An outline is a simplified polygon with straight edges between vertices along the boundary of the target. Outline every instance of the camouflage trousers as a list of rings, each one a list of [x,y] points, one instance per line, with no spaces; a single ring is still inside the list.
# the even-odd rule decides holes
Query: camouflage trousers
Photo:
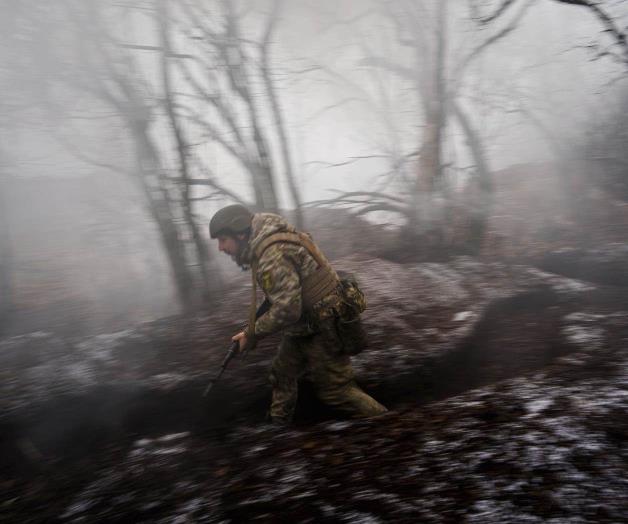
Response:
[[[370,417],[384,413],[388,410],[356,385],[349,355],[338,354],[339,341],[332,322],[325,322],[318,333],[308,336],[292,336],[284,335],[272,365],[270,380],[273,387],[270,415],[273,422],[288,423],[292,420],[298,395],[298,380],[304,376],[312,382],[319,398],[325,403],[354,418]]]

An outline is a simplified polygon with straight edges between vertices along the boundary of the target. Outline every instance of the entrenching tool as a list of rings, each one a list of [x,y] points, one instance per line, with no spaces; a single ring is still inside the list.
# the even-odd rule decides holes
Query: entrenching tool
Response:
[[[226,355],[216,376],[210,380],[203,394],[204,398],[209,393],[213,386],[220,378],[228,366],[230,362],[238,353],[238,349],[239,341],[233,341]],[[255,320],[256,320],[270,309],[270,302],[265,299],[255,313]],[[241,355],[245,358],[246,352]]]
[[[215,382],[219,380],[222,375],[227,367],[230,361],[236,356],[238,349],[239,341],[234,341],[230,346],[228,351],[222,363],[219,371],[215,377],[211,379],[205,390],[203,394],[204,398],[209,393],[213,386]]]

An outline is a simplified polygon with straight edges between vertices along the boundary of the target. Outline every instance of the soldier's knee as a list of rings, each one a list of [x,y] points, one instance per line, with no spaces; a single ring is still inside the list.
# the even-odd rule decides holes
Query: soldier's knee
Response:
[[[274,389],[278,389],[292,391],[290,390],[296,389],[298,383],[297,381],[297,377],[288,371],[284,370],[281,366],[272,365],[269,376],[269,381],[273,388]]]
[[[278,384],[278,382],[276,374],[272,368],[269,374],[268,379],[270,383],[273,388]]]
[[[281,379],[281,378],[286,376],[286,371],[283,369],[284,367],[279,359],[275,358],[272,363],[270,371],[269,378],[270,382],[274,385],[278,383]]]

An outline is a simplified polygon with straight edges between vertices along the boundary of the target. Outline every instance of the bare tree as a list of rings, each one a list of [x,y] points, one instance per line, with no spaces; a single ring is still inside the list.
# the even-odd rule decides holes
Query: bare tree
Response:
[[[214,293],[219,284],[211,266],[205,239],[198,226],[197,201],[220,198],[246,203],[246,198],[233,191],[211,167],[212,159],[207,157],[205,145],[212,142],[231,159],[235,168],[249,177],[256,209],[274,211],[280,207],[276,187],[281,165],[297,212],[297,224],[302,227],[300,195],[296,186],[287,130],[272,67],[272,41],[282,2],[274,2],[271,14],[248,19],[234,2],[214,2],[151,0],[140,5],[106,3],[80,5],[67,0],[80,42],[79,64],[89,74],[68,76],[81,79],[78,88],[113,108],[128,131],[135,149],[136,169],[130,172],[145,196],[148,210],[158,227],[172,270],[182,304],[194,304],[199,290],[205,299]],[[157,38],[150,44],[122,41],[112,23],[121,12],[128,14],[141,7],[143,33],[154,27]],[[104,167],[116,169],[115,165],[89,157],[82,151],[74,151],[76,155]],[[159,58],[148,65],[137,58],[143,53]],[[259,39],[251,38],[251,25],[264,29]],[[197,189],[210,188],[209,194],[199,195]],[[152,80],[156,70],[160,83]]]
[[[581,135],[578,126],[568,132],[559,133],[547,123],[550,107],[545,107],[543,111],[531,107],[530,100],[520,100],[517,107],[510,110],[520,113],[525,121],[541,135],[548,145],[554,158],[562,167],[566,183],[564,188],[570,195],[575,216],[581,218],[582,212],[588,205],[585,201],[587,192],[581,189],[592,173],[596,173],[594,184],[613,185],[617,194],[624,192],[623,175],[625,162],[617,160],[622,150],[617,144],[616,139],[622,140],[625,136],[621,117],[617,118],[612,112],[602,119],[603,124],[597,125],[596,119],[588,118],[586,136]],[[628,19],[628,7],[625,2],[582,0],[551,0],[556,4],[576,6],[589,13],[592,19],[599,24],[600,30],[590,35],[591,41],[584,48],[591,53],[594,60],[609,59],[620,66],[617,76],[602,86],[606,89],[619,80],[626,79],[625,69],[628,65],[628,45],[625,26]],[[526,5],[525,0],[504,0],[489,2],[469,1],[478,27],[493,27],[509,17],[512,12]],[[599,108],[588,108],[589,117],[602,115]],[[614,104],[614,96],[609,92],[610,97],[604,101],[603,107]],[[624,115],[625,101],[620,98],[618,114]],[[528,4],[539,4],[538,0],[528,0]],[[608,149],[613,152],[609,155],[599,151]],[[580,113],[586,112],[586,108],[581,108]],[[609,124],[614,130],[607,131]]]
[[[350,199],[342,195],[326,203],[331,204],[341,202],[359,207],[363,211],[395,211],[406,219],[401,238],[407,249],[422,249],[426,251],[475,251],[479,248],[492,200],[492,186],[490,161],[481,135],[473,124],[471,103],[464,95],[464,79],[475,60],[498,41],[512,32],[529,7],[529,2],[504,26],[479,39],[474,45],[453,49],[452,40],[452,20],[464,19],[460,6],[429,0],[394,0],[378,4],[390,25],[397,43],[396,52],[385,55],[366,49],[361,64],[400,78],[414,95],[420,132],[413,150],[394,155],[386,154],[391,162],[389,175],[397,176],[402,165],[404,172],[410,162],[415,162],[414,177],[403,176],[403,204],[393,201],[393,194],[382,192],[358,195],[352,193]],[[465,167],[465,176],[471,179],[467,183],[466,201],[463,206],[470,215],[466,220],[468,229],[466,236],[454,231],[454,215],[461,212],[461,204],[453,199],[445,172],[455,173],[458,168],[454,163],[448,128],[461,130],[473,165]],[[376,106],[372,98],[366,94],[370,108]]]
[[[195,47],[194,60],[182,60],[178,62],[182,79],[188,92],[187,96],[196,102],[193,106],[180,105],[182,116],[197,128],[199,136],[209,138],[248,175],[254,195],[254,205],[257,209],[276,210],[280,207],[276,188],[282,170],[296,211],[298,224],[302,226],[301,199],[296,183],[288,133],[273,69],[272,42],[283,4],[280,0],[273,2],[271,12],[265,16],[239,9],[239,3],[218,1],[209,3],[188,0],[179,5],[178,25],[181,33],[188,36],[189,45]],[[255,36],[256,28],[260,34]]]
[[[6,160],[2,154],[2,150],[0,150],[0,333],[8,320],[13,308],[13,279],[12,246],[10,234],[10,226],[9,217],[6,208],[5,196],[6,194],[5,171],[3,168],[6,164]]]
[[[620,27],[617,17],[613,15],[613,4],[620,4],[621,2],[590,0],[551,0],[554,2],[567,5],[578,6],[588,10],[591,14],[602,26],[602,31],[606,36],[605,40],[610,40],[610,44],[606,44],[602,41],[594,43],[589,46],[595,53],[596,58],[608,57],[628,67],[628,43],[626,31]],[[482,24],[489,24],[502,17],[515,6],[529,0],[503,0],[499,1],[491,12],[484,12],[477,4],[477,0],[470,0],[477,17],[478,22]]]
[[[32,52],[46,49],[50,31],[48,24],[30,25],[24,22],[31,16],[41,20],[46,20],[47,7],[38,2],[27,1],[18,3],[7,0],[0,0],[0,63],[0,89],[4,95],[0,98],[0,330],[7,324],[9,315],[14,311],[14,258],[10,216],[7,208],[10,195],[8,182],[14,167],[14,160],[10,156],[9,148],[5,143],[5,134],[19,134],[23,122],[27,120],[26,112],[32,108],[27,100],[47,88],[45,81],[34,85],[30,76],[32,64],[27,61],[32,59]]]
[[[273,76],[271,54],[272,37],[285,0],[274,0],[272,9],[268,16],[266,27],[260,47],[261,61],[261,70],[269,100],[275,129],[278,136],[285,173],[288,185],[295,207],[296,226],[301,230],[305,225],[302,210],[302,201],[299,189],[296,183],[296,178],[285,120]]]
[[[2,141],[2,136],[0,135],[0,333],[8,320],[8,317],[13,307],[12,274],[12,248],[10,236],[10,225],[5,200],[6,191],[5,180],[8,163]],[[0,60],[6,64],[9,59],[9,50],[12,46],[12,38],[14,31],[16,14],[15,7],[5,0],[0,4],[0,8],[3,10],[4,16],[0,22]],[[0,102],[0,133],[6,130],[5,122],[8,121],[8,114],[9,108],[6,107],[6,101],[4,97]],[[3,75],[0,80],[3,87],[9,80]]]
[[[155,144],[151,129],[157,119],[156,110],[162,103],[152,95],[154,89],[141,74],[141,69],[129,50],[118,41],[107,24],[108,17],[107,6],[99,4],[68,4],[68,14],[74,22],[78,53],[75,74],[69,75],[71,88],[80,90],[114,109],[128,131],[135,152],[135,168],[127,171],[144,196],[147,209],[158,228],[162,244],[171,268],[181,304],[185,308],[195,308],[201,300],[210,300],[210,276],[208,272],[208,252],[199,235],[189,204],[187,163],[180,164],[179,179],[183,178],[183,184],[173,181],[169,176],[160,145]],[[161,75],[166,93],[169,87],[169,63],[162,52]],[[119,169],[115,164],[105,164],[91,158],[83,152],[71,149],[78,157],[104,167]],[[194,244],[192,261],[186,245],[186,238],[191,238]],[[168,38],[158,19],[156,25],[159,37]],[[175,138],[182,139],[175,120],[172,124]],[[179,161],[187,162],[185,147],[181,142],[183,157]],[[167,110],[170,97],[169,93],[163,97]]]
[[[184,219],[190,230],[198,258],[200,274],[202,280],[205,302],[210,300],[212,289],[212,281],[209,274],[209,253],[207,244],[200,232],[194,216],[192,208],[189,159],[189,147],[183,134],[183,130],[176,112],[171,75],[172,48],[170,43],[169,10],[169,0],[160,0],[158,7],[158,16],[159,34],[161,42],[161,58],[160,62],[163,84],[164,105],[174,138],[178,160],[178,168],[181,179],[180,191],[181,195],[181,203]]]

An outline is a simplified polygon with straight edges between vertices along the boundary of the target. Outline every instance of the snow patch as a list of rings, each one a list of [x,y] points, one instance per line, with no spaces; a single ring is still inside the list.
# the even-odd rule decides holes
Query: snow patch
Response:
[[[476,315],[471,311],[463,311],[455,314],[452,320],[455,322],[462,322]]]
[[[554,403],[553,399],[540,399],[529,402],[525,404],[525,408],[528,413],[528,416],[535,416],[546,409]]]
[[[562,330],[562,335],[566,338],[569,343],[589,349],[596,349],[602,346],[605,336],[605,329],[599,326],[600,320],[604,318],[602,315],[594,315],[577,312],[568,315],[563,318],[566,324]]]
[[[526,268],[526,272],[531,276],[534,276],[548,282],[556,291],[567,293],[581,293],[594,290],[597,287],[587,284],[586,284],[581,281],[560,276],[540,270],[536,268]]]

